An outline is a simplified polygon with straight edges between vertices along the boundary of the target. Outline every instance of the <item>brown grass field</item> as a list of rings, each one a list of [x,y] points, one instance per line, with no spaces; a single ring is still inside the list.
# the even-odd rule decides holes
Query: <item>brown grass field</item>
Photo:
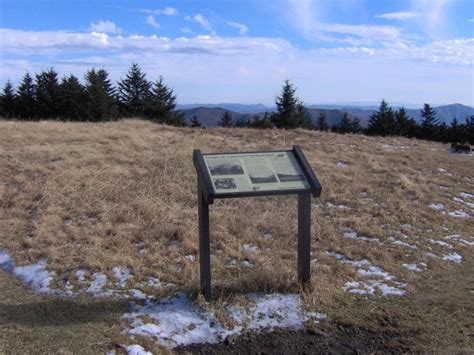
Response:
[[[474,209],[453,199],[463,192],[474,194],[474,157],[448,154],[447,145],[416,140],[347,135],[301,130],[203,129],[175,128],[137,120],[124,120],[110,123],[0,122],[0,249],[8,249],[18,265],[26,265],[47,257],[47,268],[57,274],[53,284],[60,289],[79,267],[89,272],[101,271],[112,277],[113,266],[126,265],[133,271],[133,283],[141,282],[150,276],[178,285],[179,289],[192,295],[197,295],[199,279],[196,177],[192,161],[192,151],[196,148],[209,152],[290,149],[295,143],[301,146],[323,186],[323,193],[312,213],[312,277],[309,289],[300,290],[296,277],[296,197],[253,198],[216,201],[211,207],[211,245],[214,300],[207,306],[219,311],[223,304],[248,292],[303,292],[305,309],[326,312],[328,319],[317,326],[327,332],[338,332],[341,325],[393,336],[388,340],[395,351],[450,353],[470,353],[474,347],[474,254],[472,245],[444,238],[457,233],[466,241],[474,242]],[[123,303],[85,298],[62,300],[56,297],[35,295],[24,290],[12,276],[0,271],[0,353],[58,352],[63,353],[92,353],[106,351],[124,339],[120,317],[127,307]],[[361,279],[354,269],[326,255],[326,251],[338,252],[352,259],[367,259],[407,284],[405,297],[387,297],[380,295],[362,297],[342,291],[345,282]],[[343,228],[351,228],[363,236],[380,238],[380,243],[345,238]],[[457,264],[425,254],[446,255],[454,251],[463,257],[462,263]],[[403,267],[404,263],[426,263],[424,272],[416,272]],[[466,211],[472,218],[457,218],[441,212]],[[242,249],[243,244],[255,244],[259,251],[251,253]],[[455,247],[450,250],[429,240],[447,241]],[[445,211],[428,208],[430,203],[443,203]],[[416,249],[393,243],[391,237],[413,245]],[[159,352],[159,348],[144,340],[143,345],[149,350]],[[226,267],[229,257],[238,261],[236,268]],[[194,260],[175,261],[187,255],[196,255]],[[146,290],[162,297],[167,291]],[[240,265],[245,259],[255,266],[251,268]],[[331,208],[330,204],[343,205],[348,208]]]

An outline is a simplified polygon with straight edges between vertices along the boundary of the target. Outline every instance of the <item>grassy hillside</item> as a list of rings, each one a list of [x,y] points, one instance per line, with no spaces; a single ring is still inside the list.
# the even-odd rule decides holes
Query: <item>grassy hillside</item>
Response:
[[[323,311],[329,318],[319,326],[329,332],[338,332],[338,324],[380,333],[395,334],[389,340],[394,348],[446,352],[472,350],[472,326],[474,278],[473,258],[474,226],[474,200],[468,196],[474,193],[474,161],[472,156],[451,155],[443,144],[398,138],[381,138],[297,130],[206,129],[179,129],[135,120],[99,124],[48,122],[30,123],[0,122],[0,249],[8,249],[19,266],[29,264],[47,258],[47,269],[55,272],[54,286],[63,290],[68,280],[75,289],[81,287],[74,273],[79,269],[86,270],[86,279],[99,270],[111,278],[113,266],[125,265],[133,271],[133,287],[150,277],[156,277],[190,294],[197,294],[199,280],[196,181],[191,152],[197,147],[204,152],[243,151],[290,148],[294,144],[301,145],[323,186],[322,198],[313,201],[312,276],[310,288],[304,291],[304,308],[310,311]],[[215,298],[210,307],[218,311],[223,304],[249,292],[299,292],[296,276],[296,197],[277,197],[217,201],[211,208],[212,269]],[[379,287],[374,295],[360,296],[343,290],[347,283],[366,280],[349,263],[338,261],[335,252],[353,260],[366,260],[393,276],[386,286],[399,286],[407,293],[403,296],[384,297]],[[2,332],[15,326],[12,322],[2,322],[5,313],[0,312],[0,328]],[[463,257],[460,264],[442,258],[453,253]],[[146,290],[158,297],[166,295],[168,290]],[[429,204],[443,204],[442,210],[430,208]],[[244,247],[246,243],[257,247],[256,253]],[[1,297],[5,305],[16,296]],[[404,265],[416,265],[422,272]],[[468,218],[457,217],[462,211]],[[32,330],[38,325],[33,322],[29,326]],[[237,261],[229,268],[229,260]]]

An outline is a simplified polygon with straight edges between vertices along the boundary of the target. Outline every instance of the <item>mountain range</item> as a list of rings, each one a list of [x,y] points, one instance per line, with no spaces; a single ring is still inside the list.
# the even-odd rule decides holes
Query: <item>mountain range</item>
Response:
[[[231,114],[234,121],[251,119],[254,115],[263,116],[266,110],[270,113],[276,111],[276,107],[268,107],[262,104],[253,104],[224,103],[220,104],[197,104],[177,105],[177,111],[183,112],[187,122],[195,115],[205,127],[217,127],[222,116],[226,111]],[[308,105],[306,107],[314,123],[318,115],[321,112],[325,113],[329,126],[338,125],[346,111],[350,118],[358,117],[363,127],[366,127],[371,114],[375,112],[378,108],[377,106],[333,105]],[[455,103],[456,104],[443,105],[434,107],[438,120],[442,123],[449,125],[453,118],[457,118],[462,123],[466,118],[474,114],[474,108],[469,106]],[[409,116],[420,122],[421,118],[421,108],[417,109],[411,108],[406,110]],[[393,106],[394,111],[399,107]]]

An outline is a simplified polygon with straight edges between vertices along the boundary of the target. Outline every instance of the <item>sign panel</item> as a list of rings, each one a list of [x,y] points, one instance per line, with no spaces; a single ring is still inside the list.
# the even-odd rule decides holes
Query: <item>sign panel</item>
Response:
[[[222,154],[204,154],[203,157],[208,172],[216,195],[228,193],[244,193],[264,191],[291,190],[308,190],[310,186],[295,156],[293,151],[274,151],[272,152],[240,153]]]

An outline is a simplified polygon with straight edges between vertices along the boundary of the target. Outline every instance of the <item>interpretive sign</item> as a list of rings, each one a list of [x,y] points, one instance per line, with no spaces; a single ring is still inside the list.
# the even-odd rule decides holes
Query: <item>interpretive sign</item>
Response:
[[[310,235],[311,213],[311,195],[319,197],[321,193],[321,186],[299,146],[294,146],[292,150],[275,151],[202,154],[199,150],[194,150],[194,163],[198,177],[198,196],[200,249],[201,289],[206,299],[210,299],[211,291],[210,280],[209,206],[217,198],[230,198],[273,195],[298,194],[298,277],[303,282],[308,282],[310,274]]]

